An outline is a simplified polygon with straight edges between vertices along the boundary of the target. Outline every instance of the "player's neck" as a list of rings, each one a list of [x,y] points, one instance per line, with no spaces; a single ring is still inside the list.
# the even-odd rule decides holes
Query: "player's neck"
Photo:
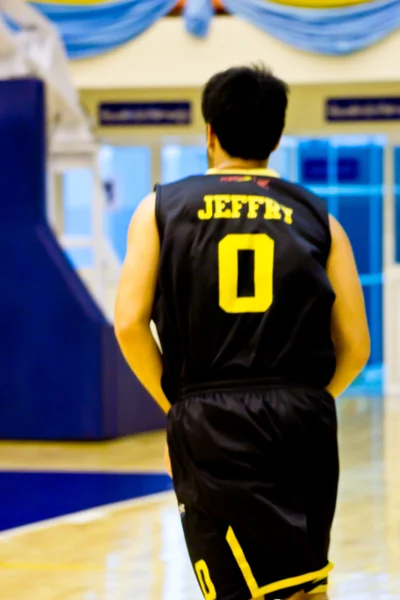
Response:
[[[267,161],[255,161],[236,159],[232,158],[232,159],[227,158],[220,161],[216,161],[214,168],[219,171],[228,170],[236,170],[234,169],[242,170],[267,169]]]

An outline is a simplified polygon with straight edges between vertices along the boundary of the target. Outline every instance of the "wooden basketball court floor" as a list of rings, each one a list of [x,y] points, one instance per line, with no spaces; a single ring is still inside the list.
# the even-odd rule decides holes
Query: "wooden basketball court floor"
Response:
[[[200,600],[201,596],[186,554],[177,508],[168,478],[162,474],[163,433],[155,433],[112,442],[87,444],[33,443],[0,443],[0,547],[0,599],[5,600]],[[336,566],[331,579],[331,600],[400,600],[400,399],[349,398],[339,400],[341,457],[342,472],[339,505],[334,529],[331,558]]]

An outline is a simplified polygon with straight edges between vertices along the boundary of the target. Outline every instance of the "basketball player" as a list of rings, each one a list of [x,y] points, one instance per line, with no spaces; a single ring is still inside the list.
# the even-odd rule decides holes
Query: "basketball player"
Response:
[[[340,224],[327,214],[326,203],[302,187],[283,180],[266,166],[270,155],[277,147],[284,127],[288,94],[287,85],[262,68],[235,68],[211,77],[203,93],[202,109],[207,126],[207,144],[211,169],[206,176],[191,177],[169,185],[159,186],[137,209],[129,230],[128,250],[120,283],[115,316],[116,334],[126,359],[144,386],[168,415],[168,441],[174,482],[189,553],[205,600],[293,599],[327,599],[327,576],[332,567],[328,560],[329,536],[335,508],[338,479],[337,423],[334,399],[344,391],[366,364],[369,354],[369,336],[363,297],[351,246]],[[162,347],[162,356],[149,329],[151,318],[156,322]]]

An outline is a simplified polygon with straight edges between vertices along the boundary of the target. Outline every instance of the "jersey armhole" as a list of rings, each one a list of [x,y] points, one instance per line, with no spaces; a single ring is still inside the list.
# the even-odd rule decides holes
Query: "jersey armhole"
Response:
[[[332,237],[330,223],[330,215],[327,203],[326,201],[321,199],[323,203],[324,207],[324,213],[327,231],[327,250],[325,264],[325,266],[327,262],[330,254],[332,243]]]
[[[326,238],[323,243],[323,249],[321,248],[323,253],[324,265],[325,268],[327,263],[331,249],[332,239],[330,227],[330,217],[327,201],[316,194],[310,191],[302,186],[295,184],[297,188],[301,190],[302,194],[301,193],[302,198],[306,201],[309,208],[312,212],[314,216],[324,229],[326,233]]]

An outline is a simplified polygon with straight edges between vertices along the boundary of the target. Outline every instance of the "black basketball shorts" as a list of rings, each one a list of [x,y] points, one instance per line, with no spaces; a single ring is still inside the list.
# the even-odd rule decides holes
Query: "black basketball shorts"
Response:
[[[189,554],[202,591],[206,600],[247,600],[264,596],[267,600],[284,599],[301,590],[313,593],[327,590],[327,576],[332,567],[328,560],[330,533],[335,509],[339,474],[336,408],[333,398],[324,390],[277,388],[241,391],[226,388],[218,391],[196,390],[184,395],[169,412],[167,433],[175,488]]]

